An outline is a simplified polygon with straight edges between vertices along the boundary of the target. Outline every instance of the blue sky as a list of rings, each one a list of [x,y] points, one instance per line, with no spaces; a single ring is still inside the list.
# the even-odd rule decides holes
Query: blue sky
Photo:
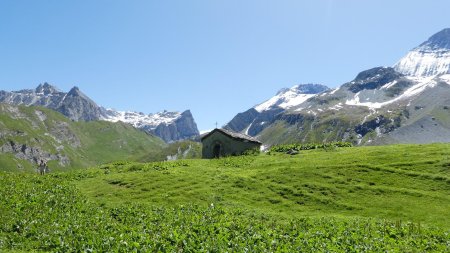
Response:
[[[450,0],[279,0],[275,1],[255,0],[172,0],[168,1],[60,0],[0,0],[0,90],[14,90],[36,87],[39,83],[48,82],[66,91],[75,85],[100,105],[121,110],[131,110],[151,113],[166,110],[180,110],[191,109],[200,130],[213,128],[217,122],[221,125],[225,124],[237,113],[245,110],[273,96],[279,89],[302,83],[321,83],[333,88],[352,79],[362,70],[378,66],[391,66],[411,49],[442,29],[450,26]]]

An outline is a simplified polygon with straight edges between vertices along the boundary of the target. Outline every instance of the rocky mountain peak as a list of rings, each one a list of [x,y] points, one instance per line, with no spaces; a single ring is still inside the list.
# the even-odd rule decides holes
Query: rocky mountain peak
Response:
[[[399,73],[390,67],[376,67],[374,68],[360,72],[353,81],[348,84],[347,85],[350,91],[356,93],[360,91],[365,89],[370,90],[377,89],[381,87],[402,77],[403,77],[403,74]]]
[[[83,95],[79,88],[76,86],[74,86],[68,93],[69,96],[78,96]]]
[[[426,77],[439,75],[449,73],[450,71],[450,27],[435,34],[419,46],[412,50],[396,64],[394,65],[394,69],[399,72],[406,75],[411,76]]]
[[[443,49],[445,49],[450,50],[450,28],[446,28],[430,37],[426,42],[422,43],[419,47],[427,47],[434,50]]]
[[[35,90],[36,93],[43,93],[45,95],[54,94],[52,93],[60,92],[57,88],[53,86],[46,82],[42,84],[39,84]]]
[[[192,117],[192,114],[190,110],[188,109],[189,110],[185,110],[185,111],[181,113],[181,116],[185,116]]]
[[[90,106],[92,107],[100,107],[96,105],[96,104],[91,98],[86,95],[76,86],[74,86],[67,94],[68,99],[70,97],[71,97],[84,101],[83,103],[92,105]]]

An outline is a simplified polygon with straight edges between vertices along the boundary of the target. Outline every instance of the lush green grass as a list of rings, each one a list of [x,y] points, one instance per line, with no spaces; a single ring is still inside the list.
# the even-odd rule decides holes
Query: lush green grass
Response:
[[[88,200],[75,188],[70,181],[95,176],[95,173],[84,173],[68,175],[50,175],[43,177],[27,174],[9,174],[0,172],[0,251],[98,252],[223,252],[227,251],[238,252],[248,251],[257,252],[379,252],[383,251],[402,252],[444,252],[449,250],[449,234],[440,229],[426,227],[419,224],[370,219],[301,218],[281,219],[271,215],[262,215],[249,210],[224,208],[216,205],[200,206],[194,205],[178,206],[173,208],[134,204],[111,207],[102,206]]]
[[[0,250],[79,251],[215,251],[273,251],[296,252],[328,251],[333,252],[422,252],[426,251],[445,252],[450,250],[450,222],[448,218],[450,211],[450,144],[433,144],[343,148],[303,151],[298,155],[292,156],[276,153],[208,160],[185,160],[172,162],[140,163],[119,162],[95,168],[43,176],[5,173],[0,175]]]
[[[92,122],[74,122],[75,130],[78,134],[83,144],[81,151],[85,159],[92,163],[97,164],[121,160],[138,160],[144,155],[152,156],[152,154],[157,154],[165,145],[161,139],[147,134],[139,130],[128,124],[122,123],[114,123],[103,121],[94,121]]]
[[[279,154],[227,158],[216,160],[188,160],[173,162],[143,164],[105,165],[96,170],[99,175],[77,182],[79,189],[90,198],[103,204],[111,206],[136,202],[144,204],[167,206],[192,203],[203,205],[213,203],[232,208],[246,208],[262,213],[287,217],[322,216],[347,217],[371,217],[413,221],[450,228],[450,222],[446,218],[450,211],[450,144],[434,144],[432,145],[406,145],[348,148],[339,148],[332,150],[318,150],[304,151],[294,156]]]

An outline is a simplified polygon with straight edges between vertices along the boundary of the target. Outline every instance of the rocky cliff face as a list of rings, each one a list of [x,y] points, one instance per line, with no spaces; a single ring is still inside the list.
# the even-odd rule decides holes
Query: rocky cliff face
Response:
[[[0,103],[6,103],[11,105],[42,106],[59,112],[74,121],[89,121],[104,120],[114,122],[119,121],[130,124],[137,128],[159,137],[168,142],[193,138],[200,135],[191,112],[188,110],[182,113],[176,112],[163,112],[147,115],[142,113],[117,111],[112,109],[106,109],[98,105],[86,95],[77,87],[73,87],[68,93],[63,92],[48,83],[44,83],[39,85],[35,90],[24,90],[8,92],[9,91],[0,91]]]
[[[172,142],[176,140],[180,140],[189,139],[193,138],[199,135],[199,132],[196,124],[190,111],[187,110],[176,117],[173,121],[156,125],[147,125],[143,127],[144,130],[157,136],[158,136],[167,142]]]
[[[0,114],[3,120],[0,124],[0,153],[5,154],[10,154],[18,160],[22,160],[26,161],[30,164],[37,164],[40,160],[49,161],[56,161],[60,167],[64,167],[70,165],[70,160],[64,149],[68,147],[76,149],[81,147],[80,140],[70,128],[67,122],[61,121],[57,122],[52,118],[48,118],[47,113],[36,108],[30,112],[15,106],[4,104],[0,104]],[[17,162],[18,169],[24,169],[23,163]]]
[[[109,109],[108,108],[107,116],[102,119],[109,121],[114,122],[122,121],[123,122],[128,123],[139,129],[143,130],[148,133],[158,136],[166,142],[170,142],[188,139],[192,139],[200,135],[197,126],[190,110],[187,110],[182,113],[176,112],[169,112],[165,111],[154,114],[147,114],[132,112],[119,112]]]
[[[44,150],[39,147],[28,146],[25,144],[17,143],[13,141],[9,141],[8,143],[3,144],[0,148],[0,152],[3,154],[12,154],[16,158],[20,160],[25,160],[33,164],[38,164],[40,160],[49,161],[57,161],[60,166],[66,166],[70,164],[70,159],[66,156],[58,153],[54,154],[48,152]],[[23,170],[23,165],[22,167],[18,162],[18,168]]]

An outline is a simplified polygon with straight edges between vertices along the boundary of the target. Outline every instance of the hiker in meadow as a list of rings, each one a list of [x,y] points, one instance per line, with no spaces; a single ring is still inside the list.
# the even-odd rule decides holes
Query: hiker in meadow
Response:
[[[49,172],[49,169],[46,162],[42,159],[41,159],[39,164],[38,167],[38,171],[40,175],[44,175],[44,174]]]

